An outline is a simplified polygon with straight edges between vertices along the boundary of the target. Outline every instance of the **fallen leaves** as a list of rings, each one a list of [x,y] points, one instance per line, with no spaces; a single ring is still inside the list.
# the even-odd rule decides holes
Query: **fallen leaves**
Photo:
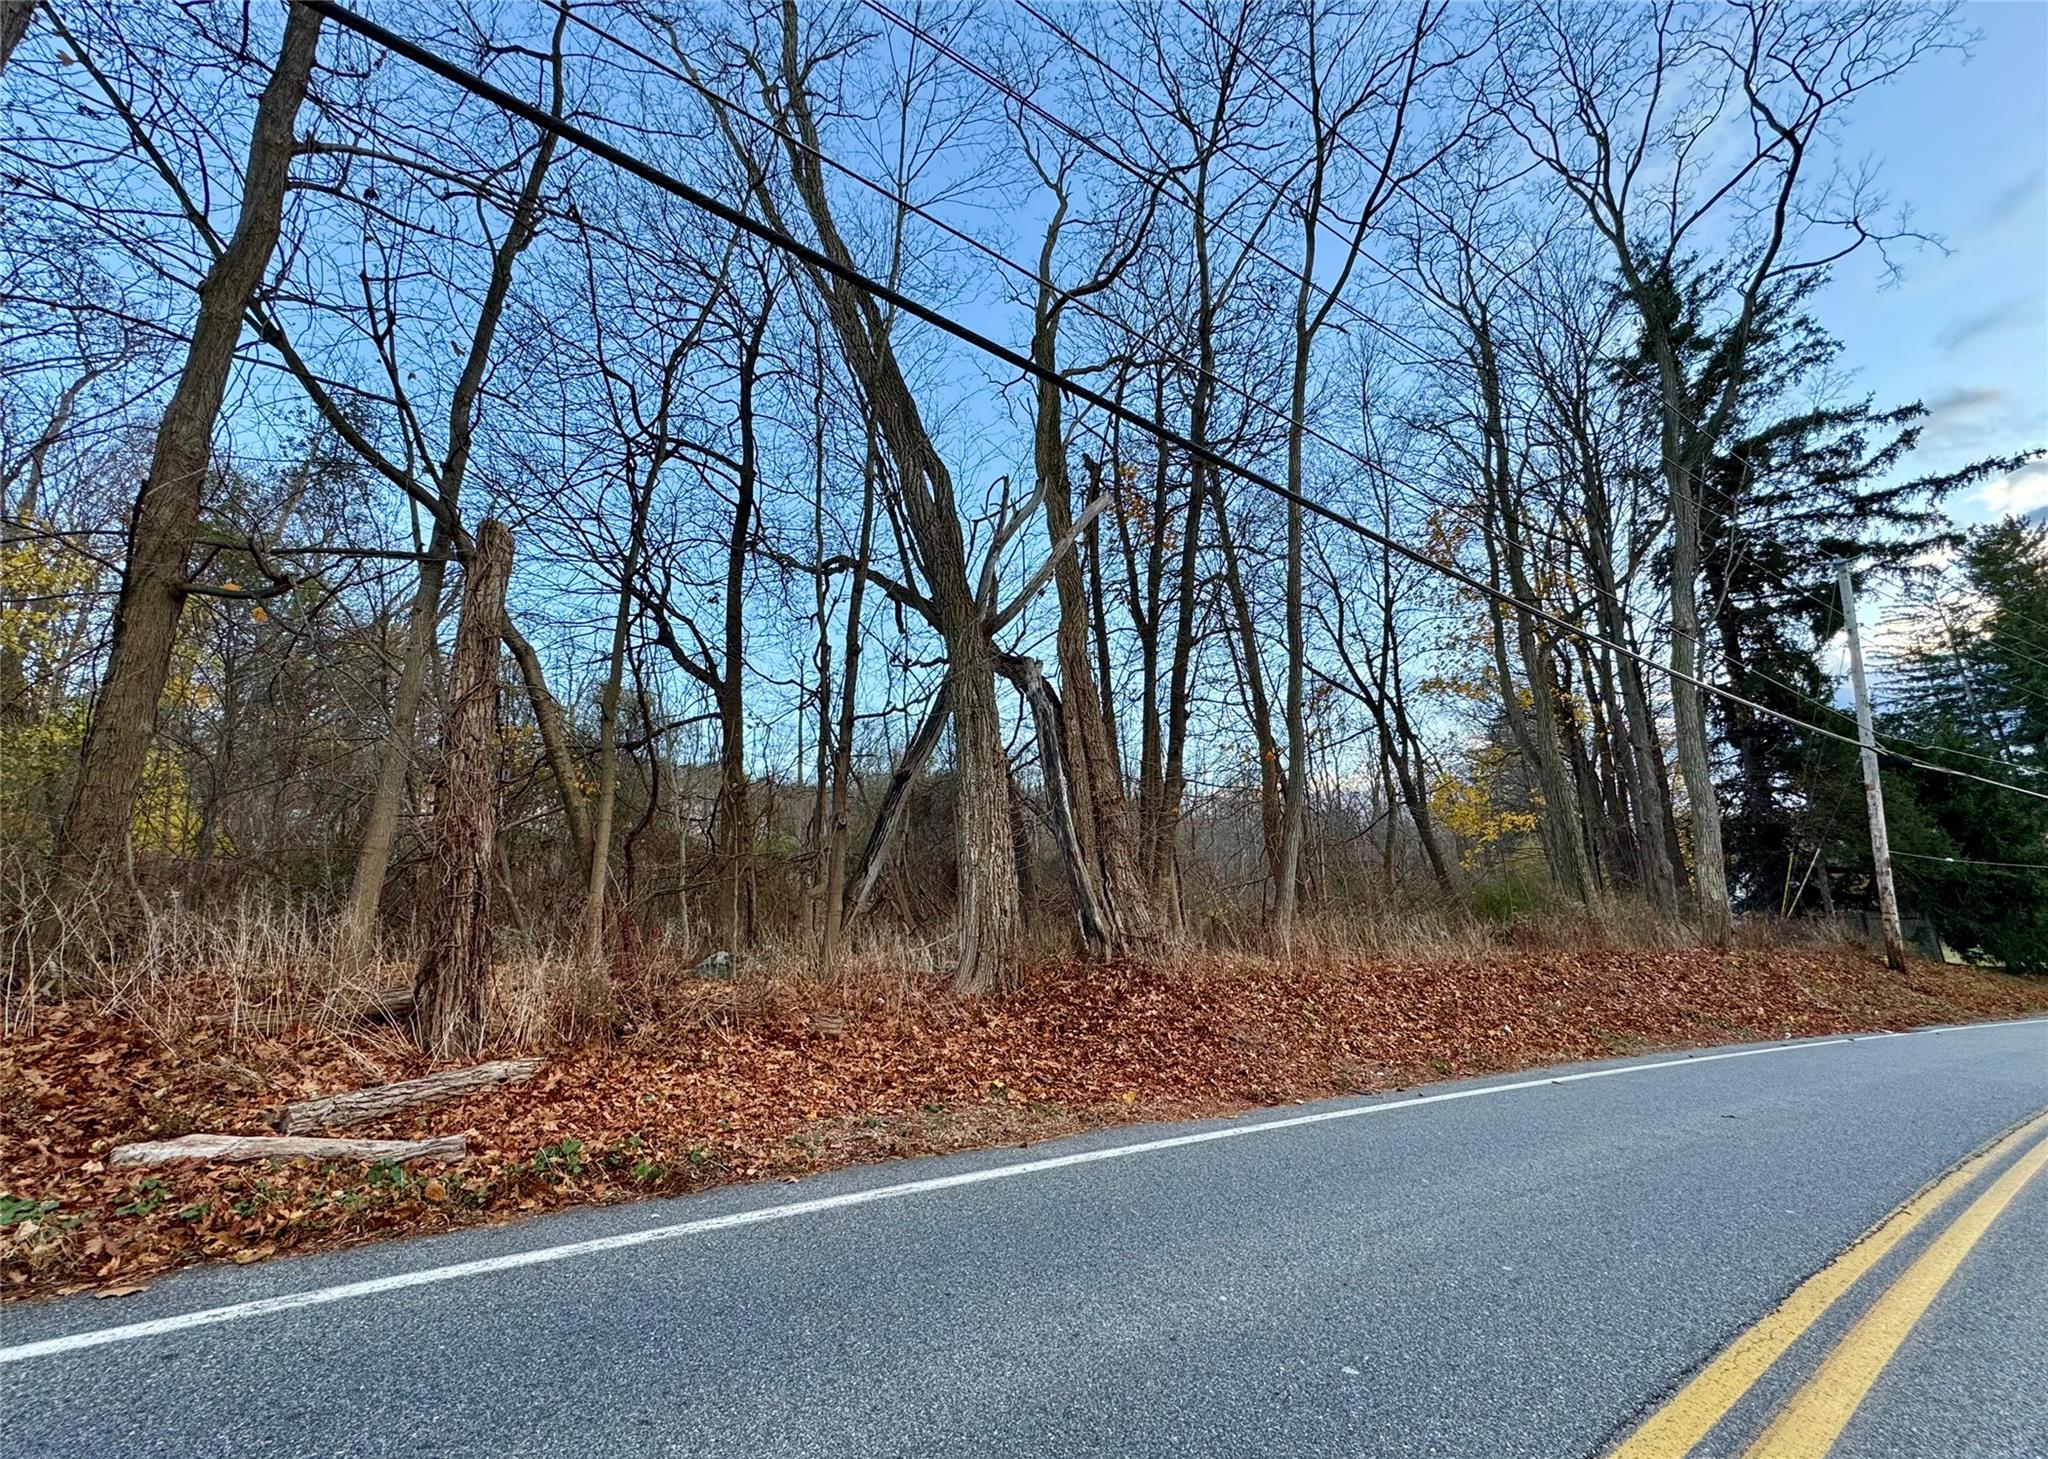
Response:
[[[474,1153],[430,1176],[352,1162],[165,1168],[146,1177],[106,1169],[101,1154],[115,1143],[170,1134],[169,1126],[257,1134],[278,1102],[429,1072],[426,1062],[390,1040],[376,1046],[372,1081],[359,1040],[297,1027],[242,1034],[211,1024],[171,1040],[73,1004],[44,1011],[34,1032],[0,1044],[0,1294],[139,1290],[138,1278],[201,1260],[259,1261],[274,1253],[438,1230],[556,1208],[683,1192],[743,1179],[792,1179],[835,1166],[919,1154],[1026,1143],[1103,1125],[1224,1113],[1242,1107],[1412,1086],[1430,1080],[1668,1047],[2020,1015],[2048,1008],[2048,983],[1928,964],[1899,980],[1856,951],[1506,952],[1479,964],[1335,958],[1286,966],[1253,954],[1193,956],[1171,965],[1055,965],[1037,970],[1015,996],[962,1002],[938,988],[888,1002],[852,983],[778,998],[755,988],[749,1020],[649,1017],[619,1045],[560,1050],[540,1079],[361,1126],[363,1135],[404,1139],[464,1132]]]

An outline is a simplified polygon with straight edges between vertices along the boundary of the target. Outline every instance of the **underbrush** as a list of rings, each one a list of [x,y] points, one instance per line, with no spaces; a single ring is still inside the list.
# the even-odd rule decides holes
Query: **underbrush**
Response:
[[[69,1002],[131,1023],[168,1042],[205,1029],[235,1045],[296,1027],[379,1038],[361,1022],[363,1011],[402,996],[417,955],[409,929],[387,929],[370,950],[344,948],[332,906],[306,898],[286,900],[248,888],[194,907],[175,894],[112,878],[58,895],[39,865],[0,864],[0,1036],[30,1032],[49,1009]],[[642,1029],[731,1027],[788,1012],[828,1016],[853,1010],[900,1010],[949,995],[950,936],[927,936],[877,921],[862,930],[830,980],[818,978],[811,937],[779,932],[740,952],[733,980],[699,978],[694,971],[711,949],[688,923],[622,929],[599,962],[583,959],[508,916],[501,932],[489,1017],[495,1046],[540,1049],[616,1043]],[[1163,967],[1192,967],[1218,956],[1244,954],[1296,965],[1355,958],[1421,963],[1472,962],[1498,953],[1680,949],[1697,945],[1695,930],[1633,901],[1613,900],[1591,909],[1560,903],[1543,883],[1526,877],[1474,882],[1463,898],[1420,894],[1368,907],[1320,910],[1302,917],[1286,940],[1242,916],[1191,914],[1189,933],[1150,956]],[[1830,923],[1744,923],[1740,946],[1861,946],[1851,935]],[[1074,954],[1072,927],[1055,913],[1041,916],[1027,937],[1031,966],[1061,964]]]
[[[1540,951],[1490,944],[1465,957],[1436,941],[1420,956],[1337,951],[1332,930],[1316,924],[1332,945],[1291,951],[1191,949],[1141,964],[1051,961],[1032,967],[1014,995],[961,1000],[930,965],[914,972],[871,948],[828,984],[813,979],[797,951],[748,960],[731,981],[690,977],[680,959],[642,962],[595,993],[570,966],[512,958],[500,980],[499,1041],[549,1049],[537,1079],[350,1129],[366,1137],[466,1136],[466,1159],[421,1169],[316,1161],[122,1171],[107,1166],[115,1145],[197,1132],[262,1133],[281,1102],[419,1075],[431,1067],[396,1029],[342,1013],[335,984],[276,964],[270,997],[238,989],[243,972],[113,984],[100,995],[51,1001],[0,1043],[0,1294],[122,1286],[175,1266],[438,1230],[569,1205],[615,1201],[902,1156],[1036,1140],[1109,1124],[1218,1114],[1250,1106],[1394,1089],[1430,1080],[1675,1047],[2026,1015],[2048,1008],[2048,982],[1932,963],[1895,977],[1861,947],[1627,949],[1590,943]],[[254,947],[224,918],[216,947]],[[267,1014],[296,1005],[313,1015],[281,1024]]]

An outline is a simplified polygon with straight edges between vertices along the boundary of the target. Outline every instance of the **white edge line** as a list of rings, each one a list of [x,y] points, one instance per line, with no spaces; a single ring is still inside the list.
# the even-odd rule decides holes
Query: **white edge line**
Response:
[[[13,1363],[498,1272],[932,1192],[961,1188],[1059,1169],[1295,1128],[1543,1087],[1763,1055],[1790,1053],[1869,1040],[2028,1025],[2048,1019],[2022,1019],[1922,1030],[1849,1035],[1714,1053],[1700,1053],[1560,1075],[1549,1075],[1321,1111],[892,1184],[286,1294],[0,1348],[0,1364]]]

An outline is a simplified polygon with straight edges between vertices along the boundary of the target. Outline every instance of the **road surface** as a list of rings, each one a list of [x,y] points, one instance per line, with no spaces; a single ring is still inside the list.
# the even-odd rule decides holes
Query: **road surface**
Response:
[[[185,1273],[130,1299],[0,1306],[0,1450],[11,1456],[622,1455],[1317,1455],[1556,1459],[1577,1455],[2043,1459],[2048,1442],[2048,1173],[2048,1085],[2048,1021],[1625,1060],[1187,1125],[1117,1130],[1031,1148],[901,1163],[306,1258]]]

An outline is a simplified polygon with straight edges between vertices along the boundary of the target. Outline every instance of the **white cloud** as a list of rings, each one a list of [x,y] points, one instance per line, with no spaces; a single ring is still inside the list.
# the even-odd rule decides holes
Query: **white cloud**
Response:
[[[1983,509],[1987,516],[1996,517],[2023,514],[2048,505],[2048,461],[2035,461],[1990,481],[1970,494],[1967,500]]]

